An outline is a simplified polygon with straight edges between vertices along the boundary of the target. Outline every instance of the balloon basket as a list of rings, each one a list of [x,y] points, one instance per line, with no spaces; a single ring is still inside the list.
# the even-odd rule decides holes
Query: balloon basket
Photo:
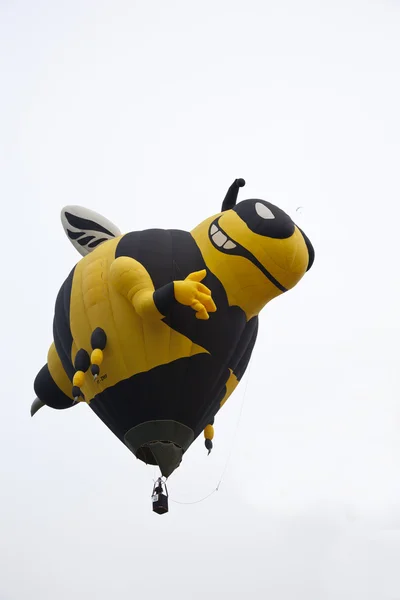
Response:
[[[165,481],[164,483],[160,477],[155,484],[153,489],[152,498],[152,502],[153,512],[160,514],[164,514],[168,512],[168,492]]]

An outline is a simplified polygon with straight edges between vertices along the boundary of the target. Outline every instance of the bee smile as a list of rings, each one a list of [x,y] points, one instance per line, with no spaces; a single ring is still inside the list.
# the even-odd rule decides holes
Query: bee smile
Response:
[[[237,245],[222,232],[214,222],[210,228],[210,234],[211,238],[215,245],[219,247],[223,247],[224,249],[229,250],[236,248]]]
[[[255,256],[250,253],[247,249],[231,239],[219,225],[219,218],[216,218],[210,226],[209,231],[209,238],[214,247],[223,253],[241,256],[247,259],[255,265],[267,278],[267,279],[283,292],[288,291],[260,262]]]

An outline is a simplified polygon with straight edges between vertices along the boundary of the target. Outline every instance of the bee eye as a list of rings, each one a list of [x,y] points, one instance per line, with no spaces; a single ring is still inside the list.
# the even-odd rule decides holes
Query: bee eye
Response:
[[[265,205],[261,202],[257,202],[255,205],[255,209],[257,213],[261,218],[266,219],[274,219],[275,217],[271,210]]]

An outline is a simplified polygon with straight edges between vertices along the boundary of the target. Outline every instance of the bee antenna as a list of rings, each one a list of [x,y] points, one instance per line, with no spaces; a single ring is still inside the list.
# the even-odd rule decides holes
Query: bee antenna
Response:
[[[228,190],[222,204],[221,210],[222,212],[231,209],[236,205],[239,189],[245,185],[245,180],[241,178],[235,180]]]

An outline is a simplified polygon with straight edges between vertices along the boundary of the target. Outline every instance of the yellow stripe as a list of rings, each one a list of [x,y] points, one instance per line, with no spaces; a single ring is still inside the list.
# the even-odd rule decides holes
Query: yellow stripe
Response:
[[[234,374],[230,368],[230,375],[228,380],[226,384],[226,391],[225,395],[221,401],[220,403],[220,407],[222,407],[236,388],[239,382]]]

